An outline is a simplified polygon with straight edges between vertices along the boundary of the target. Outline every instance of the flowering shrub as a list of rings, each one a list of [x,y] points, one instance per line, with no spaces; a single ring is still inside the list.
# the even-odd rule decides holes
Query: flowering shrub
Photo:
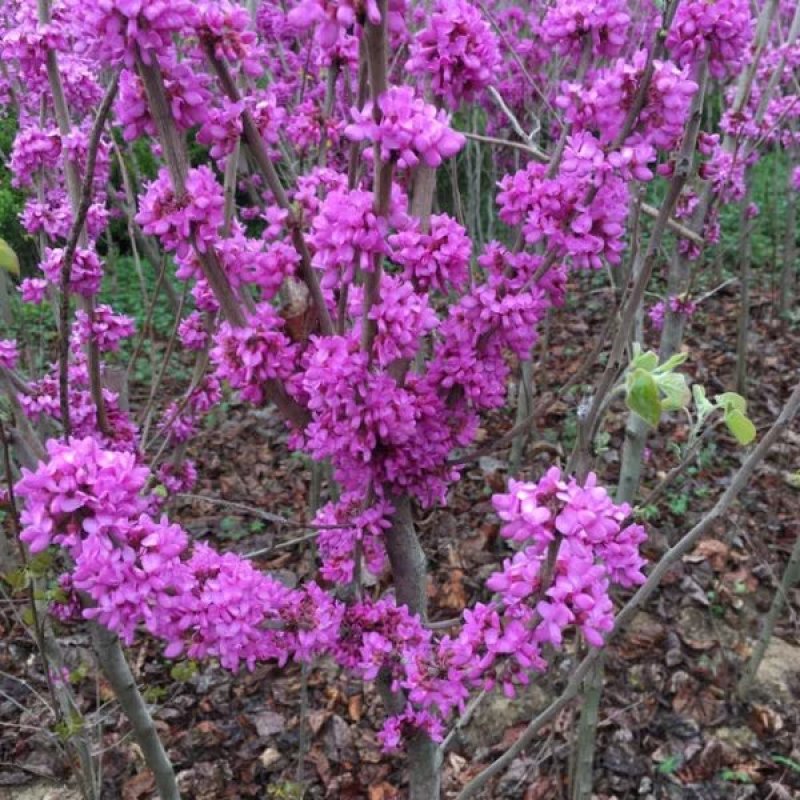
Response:
[[[389,750],[420,732],[441,740],[449,719],[478,689],[501,685],[508,694],[548,667],[569,638],[600,647],[614,624],[614,592],[643,582],[642,527],[631,523],[631,506],[614,502],[589,468],[550,468],[536,483],[514,481],[492,499],[504,536],[516,550],[489,579],[452,634],[434,632],[399,578],[420,564],[398,563],[395,545],[403,509],[445,504],[486,414],[504,408],[511,376],[538,343],[544,322],[574,288],[576,271],[620,266],[639,228],[645,184],[661,181],[678,188],[675,216],[711,241],[718,235],[718,205],[744,198],[747,167],[758,157],[757,144],[792,135],[792,69],[782,71],[777,98],[749,98],[714,131],[693,131],[707,89],[706,72],[728,83],[746,66],[754,25],[746,0],[684,0],[667,31],[655,3],[560,0],[538,5],[439,0],[431,7],[402,0],[260,2],[253,12],[233,0],[58,0],[45,20],[31,0],[15,0],[0,9],[0,49],[10,75],[0,78],[0,96],[20,121],[8,162],[14,186],[27,193],[21,223],[40,248],[38,268],[19,287],[25,304],[62,299],[69,314],[57,354],[41,375],[13,375],[22,413],[53,435],[38,466],[21,471],[22,539],[33,553],[53,547],[59,555],[59,620],[94,619],[130,643],[144,630],[161,641],[168,658],[214,659],[232,671],[266,661],[307,663],[323,654],[361,680],[386,679],[397,702],[380,735]],[[291,447],[329,464],[339,489],[317,512],[319,578],[290,589],[240,555],[195,543],[169,515],[171,495],[189,490],[199,476],[184,447],[227,392],[252,406],[284,415]],[[163,397],[157,379],[143,415],[112,387],[110,366],[136,330],[132,319],[96,302],[121,228],[139,253],[160,258],[184,289],[169,344],[194,361],[193,378],[181,396]],[[397,580],[394,594],[363,596],[362,575],[387,571]],[[689,317],[695,304],[674,295],[649,311],[656,326],[669,310]],[[699,256],[698,235],[670,219],[682,255]],[[0,368],[15,371],[26,348],[1,340]],[[74,122],[102,103],[111,114],[94,125]],[[694,185],[686,184],[686,160],[699,165]],[[765,62],[773,68],[787,64],[787,53]],[[489,173],[496,185],[474,186]]]

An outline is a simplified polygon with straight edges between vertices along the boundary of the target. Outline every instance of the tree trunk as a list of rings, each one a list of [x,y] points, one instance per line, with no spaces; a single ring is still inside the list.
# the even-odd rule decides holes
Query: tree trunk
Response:
[[[160,800],[180,800],[174,769],[160,740],[151,716],[137,686],[117,636],[99,624],[91,623],[92,637],[101,668],[112,687],[115,695],[125,715],[131,724],[135,738],[141,750],[146,763],[153,773]]]
[[[426,558],[414,529],[410,499],[406,496],[392,499],[395,510],[391,529],[387,532],[386,545],[394,582],[397,605],[406,605],[410,612],[418,614],[425,621],[427,614],[427,567]],[[438,747],[426,734],[419,732],[410,740],[408,748],[410,800],[437,800],[440,796],[440,775],[441,759]]]

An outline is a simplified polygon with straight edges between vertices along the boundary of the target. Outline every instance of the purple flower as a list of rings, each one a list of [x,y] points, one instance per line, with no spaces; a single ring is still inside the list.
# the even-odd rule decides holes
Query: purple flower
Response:
[[[2,339],[0,342],[0,367],[12,370],[16,368],[19,356],[17,345],[15,340],[7,339]]]
[[[620,54],[628,39],[628,31],[631,20],[623,0],[558,0],[548,10],[541,27],[541,33],[545,43],[554,45],[560,54],[570,56],[576,60],[580,58],[584,41],[591,42],[592,50],[595,57],[614,57]]]
[[[391,88],[378,99],[378,106],[381,112],[379,122],[374,119],[372,103],[367,103],[362,111],[354,108],[350,111],[354,122],[345,129],[345,136],[354,141],[370,140],[379,148],[381,161],[396,160],[399,167],[407,169],[415,167],[421,161],[429,167],[438,167],[444,160],[453,156],[464,147],[465,137],[450,128],[448,115],[416,96],[413,88],[408,86],[396,86]]]
[[[688,64],[696,66],[704,57],[708,57],[709,70],[712,76],[719,78],[738,73],[743,67],[748,54],[753,32],[753,24],[749,3],[745,0],[689,0],[680,4],[666,40],[667,48],[680,66]]]
[[[283,321],[268,303],[261,303],[248,320],[248,326],[241,328],[234,327],[227,322],[223,322],[214,338],[214,346],[210,353],[212,361],[217,365],[217,375],[220,380],[227,380],[233,388],[239,389],[243,398],[255,404],[261,404],[265,398],[265,385],[268,381],[287,378],[293,371],[296,358],[296,348],[282,331]]]
[[[405,68],[415,75],[430,77],[432,92],[444,101],[452,110],[456,110],[462,101],[472,101],[491,83],[500,61],[497,37],[478,9],[464,0],[438,0],[432,12],[427,18],[427,25],[419,31],[412,42],[410,55]]]

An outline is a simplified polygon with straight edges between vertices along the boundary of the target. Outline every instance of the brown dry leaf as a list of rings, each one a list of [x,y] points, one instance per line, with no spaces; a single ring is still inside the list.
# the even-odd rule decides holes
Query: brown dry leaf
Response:
[[[696,682],[690,680],[682,684],[678,690],[673,700],[673,709],[678,713],[689,717],[702,725],[710,724],[718,718],[720,709],[720,700],[709,687],[698,690]]]
[[[715,632],[710,621],[708,613],[702,609],[692,606],[687,606],[682,609],[678,620],[677,629],[678,636],[687,645],[696,651],[705,651],[714,648],[718,643],[714,636]]]
[[[467,765],[467,759],[453,752],[450,752],[447,757],[448,763],[453,772],[457,775],[464,770]]]
[[[462,611],[466,605],[467,601],[466,591],[463,584],[464,574],[464,570],[457,568],[452,568],[449,573],[448,576],[439,593],[439,606],[458,612]]]
[[[152,773],[148,771],[144,771],[137,774],[124,782],[122,789],[122,800],[149,800],[155,791],[155,783]]]
[[[388,783],[384,781],[379,784],[368,787],[368,800],[393,800],[399,796],[399,791]]]
[[[207,747],[221,744],[227,737],[226,733],[217,725],[212,720],[202,720],[194,726],[193,731],[198,737],[203,746]]]
[[[522,800],[549,800],[557,795],[557,785],[555,780],[550,777],[539,778],[533,783],[528,786]]]
[[[347,705],[348,709],[348,714],[351,720],[355,722],[360,722],[363,712],[363,698],[361,694],[354,694],[349,697]]]
[[[700,753],[678,771],[677,775],[679,779],[685,783],[696,783],[709,780],[717,774],[726,761],[723,745],[719,740],[711,739],[705,745]]]
[[[773,734],[778,732],[783,729],[784,725],[783,719],[778,713],[768,706],[753,704],[749,717],[749,724],[751,728],[758,736],[762,737],[768,734]]]
[[[327,708],[330,710],[334,709],[337,705],[346,705],[346,697],[343,692],[339,687],[331,686],[325,686],[324,693],[327,699]]]
[[[274,711],[263,711],[253,716],[252,721],[260,738],[267,738],[283,731],[286,725],[286,721],[284,716]]]
[[[309,727],[313,734],[317,735],[323,726],[332,715],[332,712],[327,710],[313,710],[308,716],[308,721]]]
[[[715,539],[707,539],[700,542],[691,554],[684,556],[684,561],[691,563],[700,563],[704,561],[708,561],[714,570],[718,572],[723,570],[727,561],[730,550],[729,546],[723,542]]]
[[[333,763],[353,762],[356,758],[356,753],[353,742],[351,727],[339,715],[333,715],[325,729],[323,736],[323,744],[326,757]]]
[[[645,612],[639,612],[632,620],[630,626],[626,629],[624,637],[619,646],[620,655],[626,659],[640,658],[643,652],[651,649],[664,638],[666,631],[665,627],[653,616]]]
[[[318,746],[314,746],[306,757],[313,764],[322,783],[326,786],[330,783],[332,776],[331,766],[326,756]]]

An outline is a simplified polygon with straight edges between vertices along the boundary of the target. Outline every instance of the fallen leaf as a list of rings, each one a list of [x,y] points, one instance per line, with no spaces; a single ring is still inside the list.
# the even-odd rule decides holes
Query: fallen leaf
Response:
[[[332,716],[332,712],[327,710],[314,710],[308,716],[308,724],[310,729],[314,735],[318,734],[321,729],[327,720]]]
[[[285,717],[277,712],[271,711],[263,711],[253,716],[252,719],[259,737],[263,738],[267,738],[281,732],[285,729]]]
[[[684,557],[684,561],[690,563],[700,563],[704,561],[708,561],[714,570],[719,572],[724,569],[730,550],[729,546],[723,542],[715,539],[707,539],[700,542],[692,552]]]
[[[363,713],[363,698],[361,694],[353,694],[348,699],[348,714],[351,720],[355,722],[359,722]]]
[[[463,570],[458,568],[453,568],[449,571],[448,576],[439,593],[439,606],[458,612],[462,611],[466,605],[467,601],[467,597],[463,582],[464,576]]]
[[[155,782],[151,771],[143,771],[133,776],[125,781],[122,788],[122,800],[149,800],[155,791]]]
[[[385,781],[379,784],[368,787],[368,800],[393,800],[399,796],[398,790]]]
[[[776,733],[783,729],[784,725],[783,719],[778,713],[768,706],[754,704],[751,708],[749,716],[749,723],[754,732],[761,737],[770,734]]]
[[[268,769],[279,761],[282,757],[280,752],[275,748],[270,747],[264,750],[259,757],[259,761],[264,768]]]

